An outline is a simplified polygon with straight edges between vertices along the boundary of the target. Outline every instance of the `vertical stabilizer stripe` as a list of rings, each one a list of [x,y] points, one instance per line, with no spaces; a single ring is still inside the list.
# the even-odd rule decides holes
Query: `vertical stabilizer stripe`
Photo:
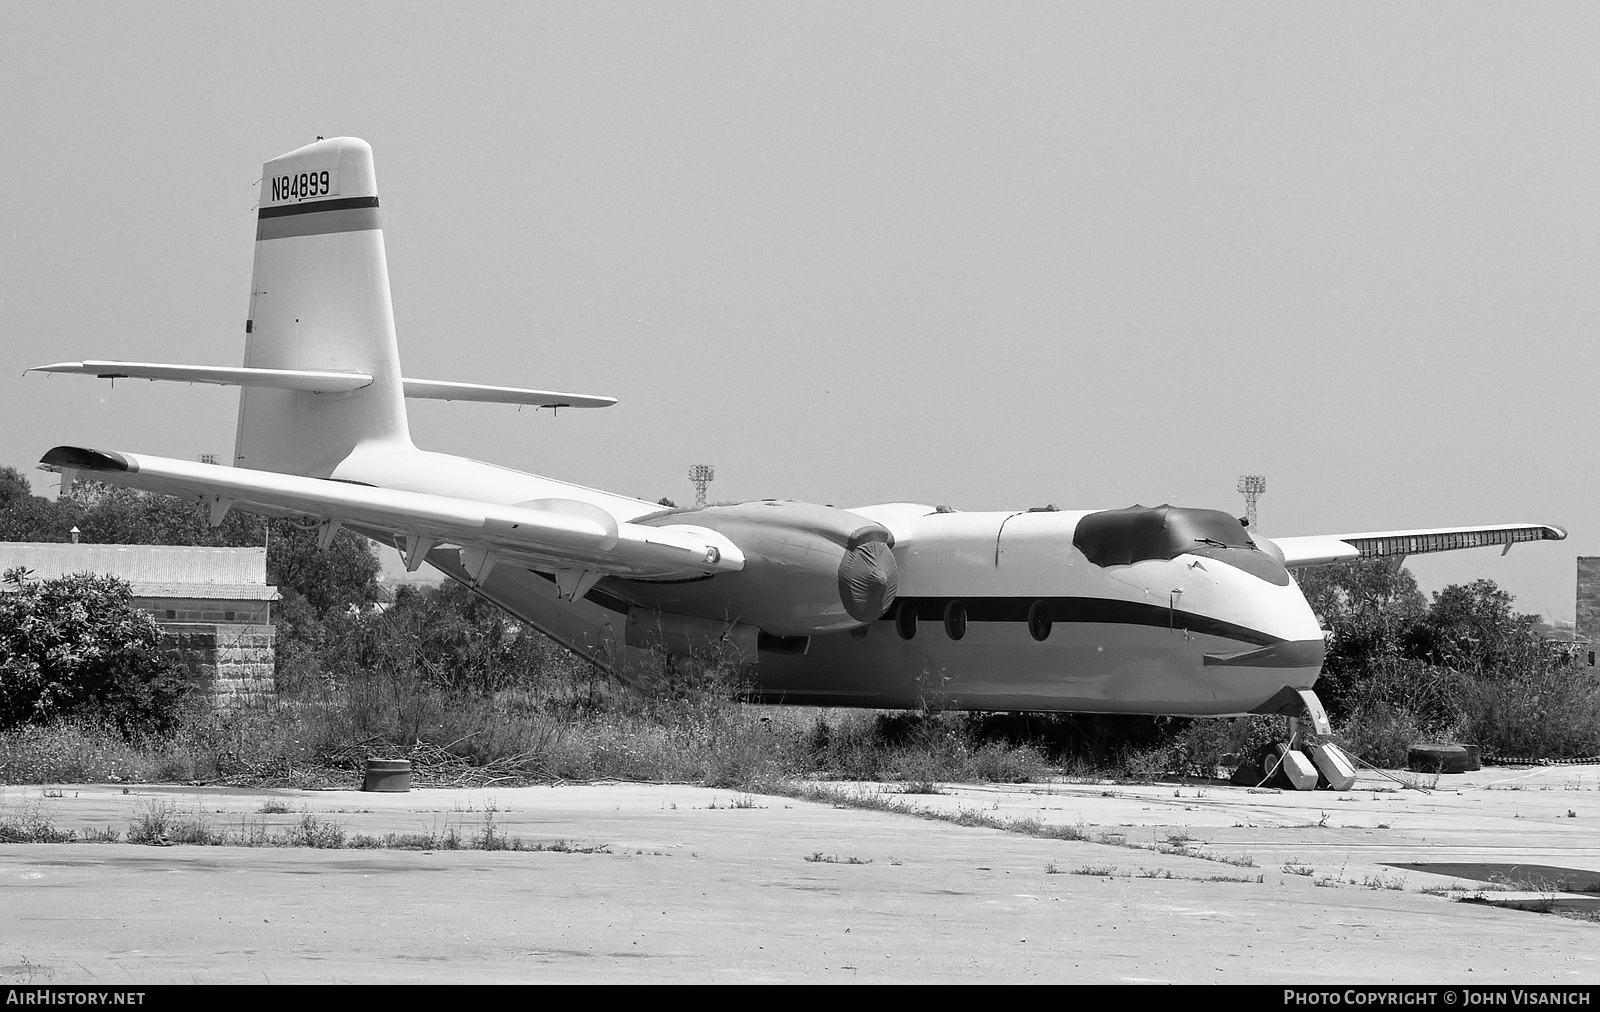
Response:
[[[258,218],[265,219],[298,215],[327,211],[360,208],[377,208],[380,200],[375,196],[369,196],[342,198],[273,205],[260,208]]]
[[[257,229],[257,241],[291,237],[379,229],[381,225],[377,206],[337,209],[314,208],[322,213],[299,213],[289,216],[267,217],[266,212],[277,208],[264,208]],[[311,205],[295,205],[296,211]]]

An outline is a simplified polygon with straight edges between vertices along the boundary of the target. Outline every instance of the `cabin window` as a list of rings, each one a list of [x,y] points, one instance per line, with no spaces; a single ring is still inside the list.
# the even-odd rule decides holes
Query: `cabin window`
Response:
[[[944,624],[948,637],[953,640],[961,640],[965,635],[967,623],[967,614],[964,604],[958,600],[952,600],[947,605],[944,612]]]
[[[1148,508],[1139,506],[1090,514],[1080,520],[1074,534],[1073,544],[1096,566],[1128,565],[1147,560],[1172,558],[1206,548],[1256,550],[1257,546],[1235,518],[1220,511],[1166,506]]]
[[[917,624],[917,617],[914,606],[909,602],[902,601],[898,609],[895,622],[898,633],[902,639],[909,640],[913,638],[916,632]]]
[[[1053,627],[1048,604],[1043,601],[1034,601],[1030,606],[1027,617],[1027,623],[1030,634],[1036,641],[1045,641],[1049,636]]]

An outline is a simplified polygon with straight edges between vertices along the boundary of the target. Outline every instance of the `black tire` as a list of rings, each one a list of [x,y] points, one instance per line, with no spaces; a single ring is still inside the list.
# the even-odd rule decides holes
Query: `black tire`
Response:
[[[1466,748],[1458,745],[1419,745],[1409,748],[1407,768],[1414,772],[1441,774],[1456,774],[1466,772],[1470,763]]]

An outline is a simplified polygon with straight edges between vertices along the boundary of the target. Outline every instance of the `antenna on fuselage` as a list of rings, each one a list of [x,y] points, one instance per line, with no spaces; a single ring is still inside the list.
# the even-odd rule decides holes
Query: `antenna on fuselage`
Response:
[[[707,501],[707,487],[715,478],[713,465],[703,464],[692,465],[689,471],[689,477],[696,489],[696,506],[705,506]]]
[[[1252,531],[1256,530],[1258,517],[1257,504],[1259,497],[1267,492],[1266,479],[1264,475],[1244,475],[1239,478],[1237,490],[1245,496],[1247,527]]]

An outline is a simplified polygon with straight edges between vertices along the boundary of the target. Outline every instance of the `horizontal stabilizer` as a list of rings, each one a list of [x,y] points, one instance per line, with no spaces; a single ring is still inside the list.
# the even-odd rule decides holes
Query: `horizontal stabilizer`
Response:
[[[358,372],[253,368],[87,360],[80,362],[64,362],[34,368],[27,371],[79,374],[111,379],[128,378],[239,386],[251,386],[314,392],[348,392],[368,386],[374,381],[371,375]]]
[[[408,398],[489,402],[549,407],[606,407],[616,403],[616,398],[610,397],[500,386],[405,378],[403,382],[404,395]]]
[[[359,372],[233,367],[89,360],[80,362],[64,362],[34,368],[27,371],[88,375],[107,379],[126,378],[283,389],[321,393],[348,392],[369,386],[374,380],[370,374]],[[541,407],[597,408],[614,405],[617,398],[546,390],[421,379],[402,378],[403,392],[407,398],[505,403]]]
[[[548,572],[569,568],[647,579],[689,579],[743,569],[744,554],[729,540],[715,532],[681,526],[659,528],[619,522],[599,507],[575,500],[543,499],[510,505],[145,455],[62,446],[51,449],[40,461],[46,469],[89,473],[98,481],[209,503],[216,514],[231,508],[273,516],[288,516],[402,538],[409,545],[454,546],[473,557],[481,570],[494,559]]]
[[[1559,527],[1535,524],[1503,524],[1482,526],[1275,538],[1271,539],[1283,552],[1285,565],[1290,568],[1319,566],[1359,558],[1402,558],[1406,556],[1489,546],[1503,546],[1507,551],[1514,543],[1565,539],[1567,533]]]

